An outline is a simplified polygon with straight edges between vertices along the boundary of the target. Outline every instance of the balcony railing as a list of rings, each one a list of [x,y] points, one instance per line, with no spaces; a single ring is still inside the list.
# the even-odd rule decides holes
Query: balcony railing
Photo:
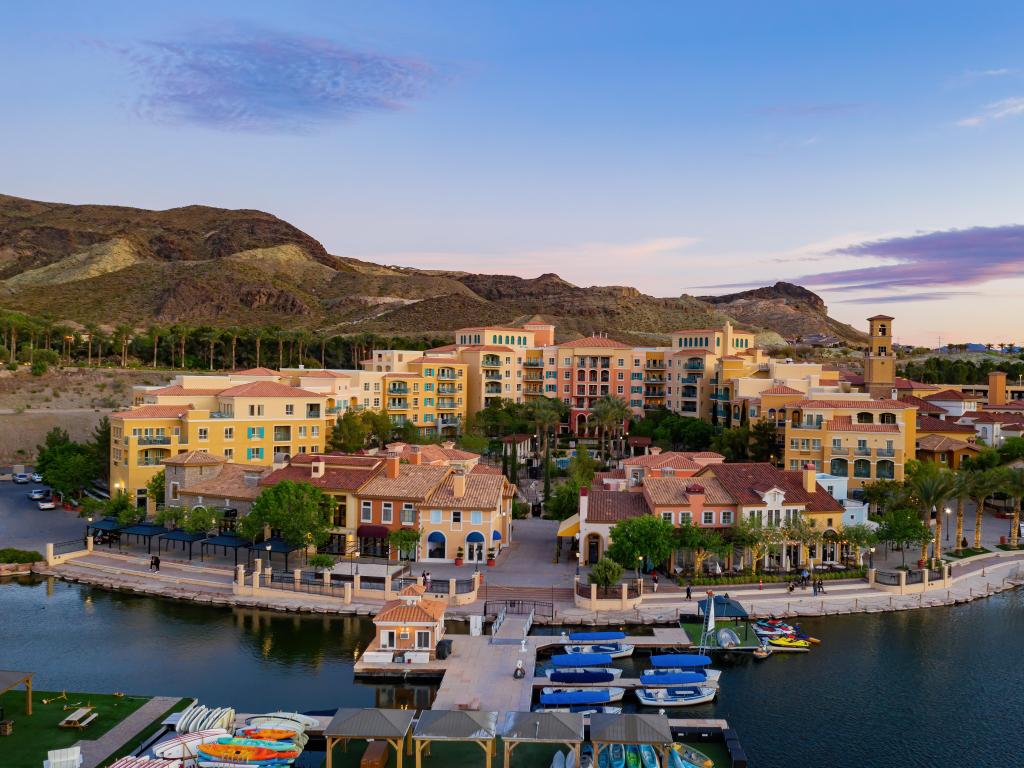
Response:
[[[842,447],[832,446],[831,451],[832,455],[843,456],[849,455],[850,449],[847,447]]]
[[[407,385],[403,384],[397,385],[391,384],[387,390],[388,394],[399,394],[403,395],[408,394],[409,390]]]
[[[171,438],[168,436],[143,436],[138,439],[138,445],[171,445]]]
[[[441,409],[450,410],[457,408],[455,400],[449,399],[439,399],[437,403],[437,408]]]
[[[704,366],[703,363],[688,363],[684,365],[684,369],[689,370],[704,370]]]
[[[232,412],[220,411],[214,411],[210,413],[210,418],[233,418],[234,416]]]
[[[793,429],[812,430],[819,430],[823,427],[821,423],[791,423],[790,425]]]
[[[728,392],[713,392],[710,396],[712,400],[727,401],[731,398]]]
[[[865,447],[857,447],[854,452],[856,456],[870,456],[872,452],[871,448]]]
[[[488,371],[484,373],[483,378],[486,380],[493,380],[500,381],[502,377],[500,373],[497,373]]]
[[[543,367],[543,361],[539,359],[527,359],[523,362],[524,367],[535,368]]]
[[[684,376],[680,376],[679,381],[684,384],[695,384],[701,381],[701,377],[691,374]]]
[[[481,365],[484,367],[501,367],[501,359],[496,356],[484,356],[481,361]]]
[[[438,371],[437,376],[438,380],[455,380],[457,377],[454,371],[445,370],[443,371]]]
[[[891,448],[877,448],[876,454],[878,457],[891,458],[895,457],[895,449]]]
[[[436,390],[438,394],[454,394],[456,391],[456,386],[449,384],[444,385],[438,385]]]
[[[389,400],[387,408],[390,410],[407,410],[409,407],[408,402],[404,400]]]

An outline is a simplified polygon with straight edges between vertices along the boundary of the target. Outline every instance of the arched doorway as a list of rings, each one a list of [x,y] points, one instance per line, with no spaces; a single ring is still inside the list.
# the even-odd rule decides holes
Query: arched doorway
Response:
[[[586,563],[591,565],[595,563],[600,559],[601,553],[601,539],[599,535],[595,533],[591,533],[587,536],[585,549],[586,557]]]
[[[444,534],[439,531],[434,531],[429,534],[427,541],[427,557],[431,559],[446,559],[446,540]]]
[[[581,436],[586,434],[588,425],[587,413],[579,413],[576,418],[576,434]]]
[[[466,561],[471,562],[483,562],[485,558],[484,544],[485,542],[483,534],[477,531],[468,534],[466,538]]]

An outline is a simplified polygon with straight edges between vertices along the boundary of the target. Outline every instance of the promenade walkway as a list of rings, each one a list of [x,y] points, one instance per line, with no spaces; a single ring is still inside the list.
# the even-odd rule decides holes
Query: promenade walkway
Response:
[[[93,740],[80,740],[74,745],[81,748],[83,759],[82,768],[97,768],[101,762],[128,743],[179,701],[178,697],[166,697],[158,696],[147,702],[126,718],[118,723],[97,739]]]

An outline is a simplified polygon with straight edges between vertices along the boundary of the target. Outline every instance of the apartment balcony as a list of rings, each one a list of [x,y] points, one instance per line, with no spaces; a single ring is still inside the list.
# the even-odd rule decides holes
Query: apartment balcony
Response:
[[[683,366],[685,370],[689,370],[700,371],[704,370],[704,366],[703,361],[699,363],[687,363]]]
[[[647,361],[644,367],[648,370],[665,370],[665,365],[663,361]]]
[[[310,405],[306,407],[306,412],[305,419],[316,419],[321,417],[321,409],[319,405]]]
[[[329,415],[335,415],[344,413],[348,409],[344,406],[334,406],[326,409],[326,413]]]
[[[486,371],[483,375],[483,379],[486,380],[500,381],[503,378],[499,372]]]
[[[392,399],[388,401],[387,408],[389,410],[408,410],[409,406],[407,399]]]
[[[667,381],[663,375],[646,375],[644,378],[645,383],[663,384]]]
[[[538,370],[529,370],[525,372],[524,381],[543,381],[543,372]]]
[[[171,444],[171,440],[170,436],[162,436],[158,435],[156,436],[143,436],[138,438],[138,445],[143,446],[165,445],[169,446]],[[127,437],[126,439],[126,445],[127,443]]]
[[[440,395],[447,394],[454,394],[457,390],[454,384],[442,384],[437,386],[436,392]]]
[[[211,418],[220,419],[225,419],[234,418],[233,412],[225,411],[213,411],[209,413]]]
[[[724,401],[730,401],[730,396],[728,392],[712,392],[710,396],[711,400]]]
[[[543,390],[543,386],[538,384],[539,385],[534,385],[526,384],[523,390],[525,394],[542,394]]]
[[[689,375],[679,377],[679,382],[683,384],[696,384],[702,381],[702,378],[697,376],[693,374],[687,374]]]
[[[527,359],[523,361],[523,366],[529,368],[543,368],[543,359]]]
[[[896,455],[896,449],[892,448],[878,448],[876,451],[876,456],[883,458],[894,458]]]
[[[495,355],[484,355],[481,360],[481,367],[495,368],[502,366],[501,358]]]
[[[822,430],[822,423],[791,423],[786,425],[793,429],[802,430]]]
[[[437,379],[442,380],[455,380],[457,376],[455,371],[451,369],[439,369],[437,373]]]
[[[276,427],[275,425],[273,435],[273,442],[290,442],[291,438],[291,428],[287,426],[283,427]]]
[[[872,449],[869,447],[858,447],[854,449],[854,454],[857,456],[872,456]]]
[[[439,399],[437,402],[437,408],[441,410],[453,410],[457,409],[456,401],[453,399]]]
[[[485,395],[500,395],[502,391],[500,384],[496,383],[490,383],[485,385],[484,392]]]
[[[838,447],[834,446],[830,448],[832,456],[848,456],[851,450],[847,447]]]
[[[390,394],[397,394],[404,395],[409,393],[408,384],[402,383],[400,384],[391,384],[388,386],[387,393]]]

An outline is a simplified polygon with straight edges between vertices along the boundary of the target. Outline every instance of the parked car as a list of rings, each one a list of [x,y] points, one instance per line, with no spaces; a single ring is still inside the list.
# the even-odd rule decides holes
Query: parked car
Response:
[[[30,476],[26,473],[17,473],[13,475],[13,482],[17,484],[28,484],[30,480]]]
[[[46,498],[38,501],[38,508],[41,510],[52,510],[56,508],[56,502],[51,498]]]
[[[42,483],[43,479],[42,475],[38,473],[32,473],[31,477],[32,483]]]
[[[28,499],[35,500],[49,499],[51,496],[51,490],[48,488],[37,488],[28,493]]]

